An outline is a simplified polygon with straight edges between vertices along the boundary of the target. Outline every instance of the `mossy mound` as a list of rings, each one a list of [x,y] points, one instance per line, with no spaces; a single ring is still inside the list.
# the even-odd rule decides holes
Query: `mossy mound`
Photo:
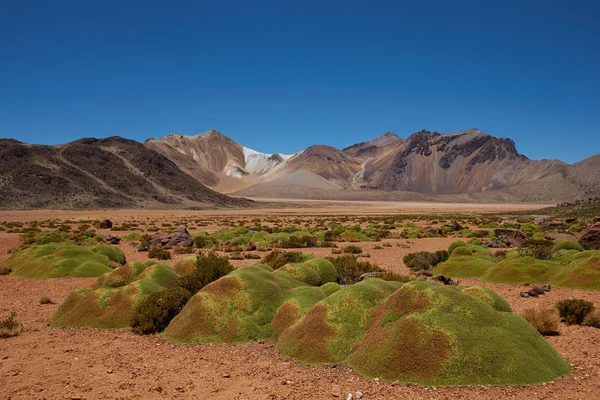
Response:
[[[295,278],[312,286],[319,286],[331,282],[336,282],[338,277],[337,271],[334,265],[329,260],[318,258],[309,258],[302,263],[287,264],[279,269],[279,271],[288,273]]]
[[[198,257],[194,255],[194,256],[187,257],[181,260],[174,265],[173,268],[175,271],[179,276],[183,276],[187,275],[193,271],[195,267],[195,263]]]
[[[344,361],[350,353],[353,346],[361,340],[364,334],[369,316],[376,306],[398,289],[402,284],[398,282],[384,281],[377,278],[370,278],[337,291],[315,305],[299,322],[282,333],[275,349],[284,356],[295,358],[302,362],[310,364],[321,363],[334,363]]]
[[[484,282],[511,284],[539,284],[549,282],[550,277],[559,272],[563,267],[559,264],[553,261],[540,260],[527,256],[528,257],[508,258],[496,264],[487,270],[479,279]]]
[[[88,327],[108,329],[115,328],[124,328],[130,326],[131,318],[136,305],[148,296],[161,291],[176,282],[177,274],[167,265],[149,261],[130,263],[111,272],[100,276],[97,281],[91,288],[79,289],[73,292],[60,307],[52,318],[52,325],[57,328],[74,327]]]
[[[466,247],[467,245],[464,241],[460,240],[456,241],[455,241],[449,245],[448,250],[451,254],[456,248],[461,247]]]
[[[55,278],[68,276],[79,277],[96,277],[113,270],[108,266],[112,262],[121,264],[125,263],[125,257],[121,250],[115,247],[106,245],[90,246],[81,246],[64,242],[62,243],[51,243],[44,245],[36,245],[14,253],[6,260],[0,263],[0,267],[7,267],[13,269],[11,275],[26,278]]]
[[[175,317],[164,333],[164,337],[169,341],[191,343],[222,342],[237,342],[264,338],[275,337],[304,314],[310,307],[327,296],[337,278],[337,272],[331,263],[324,259],[313,258],[302,263],[288,264],[277,270],[263,264],[257,264],[237,269],[228,275],[206,286],[190,299],[179,315]],[[319,287],[323,283],[331,283],[324,291]]]
[[[434,274],[442,274],[449,277],[456,278],[477,278],[484,274],[487,270],[496,265],[497,260],[493,257],[487,255],[483,253],[478,249],[471,249],[479,246],[461,246],[454,249],[450,258],[446,261],[436,266],[433,270]]]
[[[600,252],[589,252],[592,253],[596,253],[586,257],[573,259],[567,266],[562,267],[560,271],[550,278],[549,282],[554,285],[560,287],[576,289],[600,290]]]
[[[364,337],[352,350],[346,361],[356,371],[366,376],[387,380],[432,385],[532,384],[550,381],[570,372],[569,367],[543,337],[528,323],[520,317],[511,313],[498,311],[477,297],[453,287],[438,285],[434,283],[413,281],[405,284],[377,307],[368,321]]]
[[[459,288],[462,292],[475,297],[490,305],[493,308],[498,311],[505,312],[512,312],[512,309],[508,302],[502,297],[492,290],[488,288],[480,286],[473,286],[469,287],[461,287]]]
[[[553,253],[560,251],[574,250],[579,251],[584,251],[583,247],[577,242],[572,240],[562,239],[564,240],[557,240],[551,250],[552,254]]]

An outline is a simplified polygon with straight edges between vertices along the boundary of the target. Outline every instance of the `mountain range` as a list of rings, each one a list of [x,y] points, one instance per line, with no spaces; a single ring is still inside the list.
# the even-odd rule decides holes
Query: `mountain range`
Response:
[[[517,151],[513,140],[491,136],[473,128],[461,132],[445,134],[423,130],[416,132],[404,139],[390,132],[371,140],[340,149],[325,145],[314,145],[294,154],[262,153],[244,146],[214,130],[198,135],[169,134],[159,139],[148,139],[144,144],[118,137],[103,139],[84,138],[64,145],[50,146],[27,144],[10,139],[0,139],[0,208],[20,208],[157,207],[239,207],[252,206],[252,202],[242,197],[270,198],[346,199],[448,201],[556,202],[598,196],[600,192],[600,154],[571,165],[557,160],[531,160]]]

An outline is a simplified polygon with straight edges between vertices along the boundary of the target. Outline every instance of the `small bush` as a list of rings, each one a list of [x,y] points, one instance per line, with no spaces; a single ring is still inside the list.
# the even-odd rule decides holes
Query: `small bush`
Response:
[[[337,270],[340,284],[352,284],[358,282],[361,275],[370,272],[380,272],[382,271],[380,267],[369,262],[364,261],[360,261],[353,255],[347,254],[336,257],[327,257],[326,259],[333,263]]]
[[[179,279],[179,285],[188,290],[192,295],[196,293],[204,286],[223,276],[228,274],[233,271],[233,267],[226,256],[221,257],[213,253],[209,253],[211,254],[198,256],[195,262],[194,270],[189,274]]]
[[[175,286],[149,296],[141,302],[137,306],[132,317],[131,324],[133,331],[139,334],[148,334],[163,331],[174,317],[178,314],[192,296],[189,291],[179,286]]]
[[[556,309],[552,308],[543,309],[531,308],[526,308],[520,315],[529,322],[541,335],[553,335],[558,333],[558,329],[560,318]]]
[[[563,300],[558,302],[556,306],[558,309],[561,319],[563,319],[567,325],[571,325],[575,324],[580,325],[584,322],[585,318],[594,310],[594,305],[590,302],[580,299],[569,299],[567,300]]]
[[[405,283],[414,280],[414,278],[410,276],[406,275],[403,275],[388,271],[386,271],[377,277],[383,280],[390,281],[396,281]]]
[[[9,317],[4,320],[0,320],[0,338],[6,338],[16,336],[22,332],[23,328],[22,324],[18,323],[15,319],[16,313],[12,312]]]
[[[193,251],[192,247],[176,247],[173,249],[173,253],[176,254],[192,254],[193,252]]]
[[[354,245],[351,245],[344,247],[343,250],[344,253],[353,254],[362,254],[363,252],[362,248],[358,246]]]
[[[286,252],[275,250],[264,256],[261,262],[270,266],[274,269],[277,269],[288,263],[298,263],[302,262],[302,253],[297,251],[290,251]]]
[[[431,252],[422,251],[422,252],[411,253],[404,256],[403,261],[406,266],[414,272],[425,270],[431,270],[438,264],[446,261],[449,257],[448,251],[442,250],[441,251]]]
[[[149,249],[148,257],[151,258],[155,258],[161,260],[170,260],[171,258],[171,253],[166,249],[159,247],[153,247]]]
[[[0,276],[5,275],[9,275],[12,271],[12,269],[8,267],[0,267]]]
[[[231,260],[244,260],[244,256],[241,252],[237,251],[235,252],[233,252],[228,255],[228,259]]]
[[[50,298],[45,296],[40,298],[39,303],[43,305],[50,304],[54,304]]]
[[[518,249],[518,252],[521,257],[530,256],[537,259],[542,260],[552,260],[552,253],[553,243],[548,240],[541,240],[531,239],[526,241],[522,247]]]
[[[587,326],[591,326],[596,328],[600,328],[600,310],[598,309],[595,310],[589,314],[587,316],[585,319],[583,324]]]

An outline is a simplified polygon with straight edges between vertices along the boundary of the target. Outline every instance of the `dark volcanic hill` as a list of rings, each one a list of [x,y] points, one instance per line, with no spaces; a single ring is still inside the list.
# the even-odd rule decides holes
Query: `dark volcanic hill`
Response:
[[[510,139],[498,138],[485,134],[476,129],[452,134],[443,134],[422,130],[411,135],[405,142],[381,156],[370,159],[367,163],[362,178],[362,188],[386,190],[402,190],[433,194],[468,193],[486,191],[531,182],[552,174],[564,168],[567,164],[554,160],[530,160],[517,152],[514,142]]]
[[[209,189],[182,171],[169,159],[137,142],[117,137],[103,139],[84,138],[64,145],[55,146],[31,145],[9,139],[0,139],[0,208],[24,209],[29,208],[45,208],[152,207],[156,208],[175,207],[201,207],[205,208],[243,206],[251,204],[249,200],[232,198]]]

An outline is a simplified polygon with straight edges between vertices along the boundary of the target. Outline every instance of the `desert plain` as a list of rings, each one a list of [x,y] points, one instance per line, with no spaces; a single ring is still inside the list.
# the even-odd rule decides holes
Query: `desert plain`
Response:
[[[286,399],[422,399],[495,399],[499,398],[558,399],[591,399],[600,396],[600,329],[589,326],[560,324],[557,334],[544,337],[569,365],[573,372],[553,381],[535,385],[426,386],[368,378],[360,375],[343,363],[328,365],[307,365],[277,354],[274,341],[267,339],[243,343],[205,344],[185,344],[168,342],[159,334],[137,335],[131,329],[51,328],[52,316],[73,290],[90,286],[98,279],[70,277],[39,279],[0,275],[0,319],[14,312],[23,329],[20,335],[0,340],[0,399],[78,399],[131,398]],[[432,219],[440,226],[451,220],[469,220],[474,216],[492,216],[506,220],[528,217],[546,205],[526,204],[476,204],[361,202],[297,202],[275,208],[238,210],[63,210],[1,211],[0,221],[28,226],[35,221],[54,221],[55,225],[68,224],[74,229],[91,221],[110,219],[114,226],[136,227],[129,230],[94,229],[97,235],[118,235],[122,237],[143,233],[149,225],[168,228],[186,224],[191,235],[203,232],[209,235],[243,221],[262,224],[313,225],[335,218],[361,224],[360,218],[401,216],[420,228],[431,225]],[[413,238],[393,237],[372,241],[335,242],[337,247],[358,246],[362,249],[361,259],[376,264],[384,270],[408,276],[413,273],[402,260],[409,253],[444,250],[452,243],[463,238],[452,233],[431,237]],[[540,297],[522,297],[523,284],[486,283],[474,278],[459,278],[461,285],[483,286],[492,289],[507,301],[515,315],[530,307],[551,308],[562,299],[583,299],[600,308],[600,291],[554,287]],[[5,228],[0,234],[0,261],[5,260],[21,245],[20,234]],[[128,262],[148,261],[148,252],[138,252],[137,241],[124,239],[115,245],[123,252]],[[331,257],[332,247],[302,247],[294,250],[320,257]],[[260,261],[255,259],[230,259],[231,264],[237,269]],[[190,254],[172,254],[172,259],[159,262],[174,266]],[[50,298],[51,304],[40,304],[40,297]],[[262,258],[268,251],[255,251]]]

